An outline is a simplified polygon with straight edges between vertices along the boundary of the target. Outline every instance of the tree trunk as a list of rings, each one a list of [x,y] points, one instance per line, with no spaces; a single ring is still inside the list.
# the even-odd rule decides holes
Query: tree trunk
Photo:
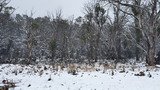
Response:
[[[151,47],[147,50],[149,50],[148,53],[148,61],[147,61],[149,66],[154,66],[155,64],[155,58],[154,57],[155,53],[155,49],[152,47]]]
[[[136,38],[136,42],[139,46],[140,43],[140,39],[141,41],[142,36],[139,23],[140,21],[136,18],[135,17],[134,24],[135,22],[135,28]],[[137,46],[135,48],[137,49],[135,49],[136,61],[139,61],[140,55],[140,50]],[[138,17],[140,16],[135,14],[136,17]],[[140,19],[140,18],[139,17],[139,19]]]
[[[95,59],[94,57],[96,63],[98,59],[98,54],[100,53],[99,49],[100,51],[99,47],[100,39],[100,32],[98,32],[96,41],[95,52]],[[100,29],[100,31],[101,31],[101,30]]]
[[[150,15],[151,15],[150,19],[149,20],[149,32],[148,37],[149,41],[148,54],[148,58],[149,56],[148,61],[148,65],[153,66],[156,64],[155,61],[155,57],[153,57],[157,54],[155,53],[156,45],[156,40],[157,36],[156,31],[157,33],[155,26],[155,22],[154,24],[155,20],[155,16],[157,13],[157,6],[156,8],[157,4],[157,0],[154,0],[153,2],[152,11]]]
[[[150,66],[154,66],[155,64],[155,57],[154,57],[156,53],[155,52],[156,47],[155,38],[154,28],[151,26],[154,24],[151,24],[150,29],[150,34],[148,36],[149,40],[148,51],[148,65]]]
[[[118,38],[117,48],[116,52],[117,50],[117,62],[119,62],[122,58],[121,53],[122,55],[121,48],[121,38]],[[118,44],[119,44],[119,45],[118,46]]]
[[[136,25],[135,28],[136,26],[136,42],[139,46],[141,37],[141,32],[137,25],[137,24]],[[140,54],[140,49],[136,46],[135,48],[137,49],[135,49],[136,61],[139,61],[140,56],[139,58]],[[136,22],[135,22],[135,23],[138,23]]]
[[[28,54],[28,60],[27,64],[31,64],[32,56],[32,47],[29,48],[29,54],[28,52],[29,56]]]

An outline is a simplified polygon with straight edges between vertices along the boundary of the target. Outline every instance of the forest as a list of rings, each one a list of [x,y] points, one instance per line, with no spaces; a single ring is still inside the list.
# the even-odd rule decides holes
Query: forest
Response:
[[[31,10],[29,14],[15,13],[17,8],[11,5],[11,0],[0,0],[0,90],[160,90],[160,14],[160,0],[87,0],[82,7],[83,15],[75,16],[73,15],[68,17],[64,14],[63,9],[56,9],[56,12],[51,12],[45,16],[34,17],[35,12]],[[71,1],[73,0],[36,0],[25,0],[38,7],[37,3],[41,1],[41,8],[45,8],[44,1],[49,4],[54,1],[53,6],[58,2],[62,3]],[[78,4],[74,2],[69,4],[71,5]],[[73,11],[77,14],[78,10]],[[19,4],[22,0],[17,1]],[[70,5],[69,8],[73,8]]]
[[[94,0],[87,2],[83,7],[84,16],[65,18],[63,16],[63,10],[57,10],[56,13],[46,16],[33,18],[33,13],[32,12],[28,15],[12,14],[16,9],[13,7],[8,5],[10,1],[8,0],[0,0],[0,64],[6,63],[15,64],[35,64],[40,62],[43,63],[85,63],[92,64],[96,62],[104,63],[108,60],[112,61],[115,63],[121,62],[123,63],[127,62],[131,59],[135,59],[137,61],[145,61],[147,65],[153,66],[160,61],[157,60],[160,49],[160,0]]]

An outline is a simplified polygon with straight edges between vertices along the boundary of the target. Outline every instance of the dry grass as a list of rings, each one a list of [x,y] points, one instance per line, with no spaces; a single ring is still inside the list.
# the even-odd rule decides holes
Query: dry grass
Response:
[[[62,71],[66,69],[68,73],[75,72],[81,72],[79,71],[86,72],[100,71],[104,71],[105,72],[109,69],[113,70],[117,68],[124,68],[124,65],[118,64],[118,67],[117,64],[113,63],[105,63],[101,64],[95,63],[91,65],[89,64],[84,63],[82,64],[71,63],[67,65],[62,64],[58,63],[57,64],[53,64],[52,67],[55,71]]]
[[[78,71],[77,64],[68,64],[67,71],[67,72],[72,74],[75,75],[76,75]]]
[[[141,67],[139,65],[135,64],[131,64],[127,63],[129,64],[116,63],[116,64],[113,62],[106,62],[104,63],[99,63],[89,64],[83,63],[79,64],[75,63],[71,63],[67,64],[63,63],[57,63],[53,64],[50,66],[50,70],[53,70],[54,72],[57,71],[55,72],[59,71],[57,72],[62,71],[67,71],[68,73],[75,74],[79,72],[90,72],[99,71],[103,71],[104,73],[108,71],[108,70],[111,71],[117,70],[122,73],[126,72],[126,68],[130,69],[132,71],[141,71],[137,69],[141,69]],[[149,66],[145,68],[148,68],[148,70],[154,69],[154,67],[149,67]]]
[[[63,71],[64,69],[65,67],[66,69],[66,65],[63,63],[56,63],[51,65],[54,70],[57,71]]]

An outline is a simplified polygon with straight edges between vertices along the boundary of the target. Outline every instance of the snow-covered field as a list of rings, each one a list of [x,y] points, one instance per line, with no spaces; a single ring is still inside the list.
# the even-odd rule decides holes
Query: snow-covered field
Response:
[[[15,88],[10,88],[10,90],[160,90],[160,69],[158,68],[151,69],[144,66],[138,67],[136,67],[134,71],[129,67],[126,67],[125,72],[120,73],[121,69],[109,69],[104,72],[103,73],[103,69],[100,69],[100,71],[85,72],[83,71],[78,72],[77,75],[72,75],[67,73],[67,70],[61,71],[54,71],[51,67],[46,65],[44,68],[44,65],[30,66],[2,64],[1,66],[0,64],[0,83],[1,87],[3,85],[2,80],[6,80],[9,82],[13,82],[17,85],[16,86]],[[136,76],[134,75],[140,72],[140,71],[144,72],[145,76]]]

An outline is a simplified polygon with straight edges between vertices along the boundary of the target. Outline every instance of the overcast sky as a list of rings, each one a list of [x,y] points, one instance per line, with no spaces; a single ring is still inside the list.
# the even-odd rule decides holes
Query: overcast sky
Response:
[[[68,17],[74,15],[76,17],[83,15],[83,11],[82,13],[84,3],[88,0],[11,0],[10,5],[16,8],[16,9],[15,13],[26,14],[28,14],[29,15],[31,11],[35,12],[34,15],[34,17],[43,16],[50,14],[48,13],[53,14],[57,11],[55,10],[62,9],[63,13],[63,14],[64,17]]]

